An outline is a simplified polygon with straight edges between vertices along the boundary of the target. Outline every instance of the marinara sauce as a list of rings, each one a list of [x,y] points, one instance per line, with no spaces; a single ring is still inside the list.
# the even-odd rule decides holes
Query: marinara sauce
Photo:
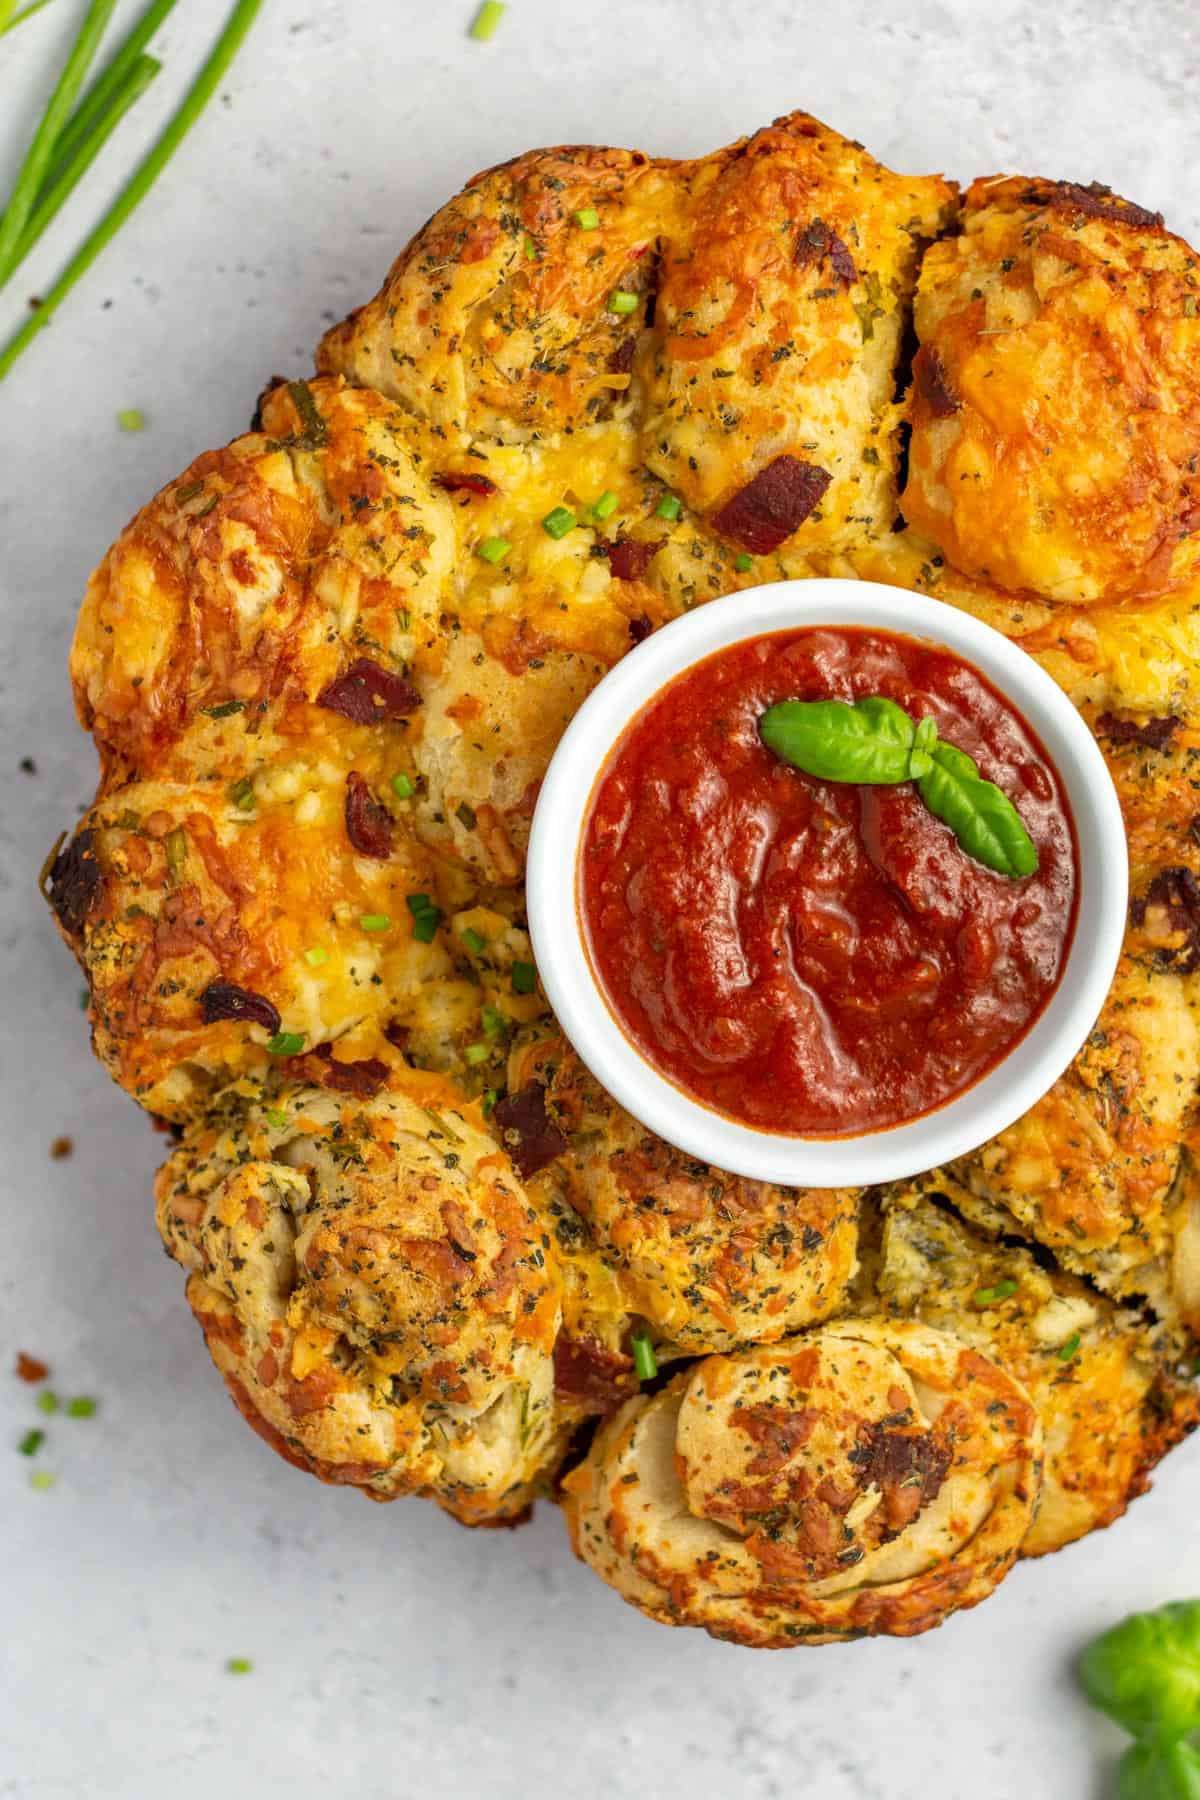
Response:
[[[980,1078],[1021,1039],[1049,1000],[1064,967],[1074,926],[1078,877],[1074,828],[1059,777],[1032,729],[983,675],[952,652],[883,630],[817,628],[760,636],[719,652],[671,681],[624,731],[598,779],[584,831],[577,897],[594,971],[616,1020],[654,1066],[702,1103],[752,1127],[807,1136],[856,1134],[893,1126],[936,1108]],[[852,785],[818,780],[775,757],[760,741],[756,722],[781,699],[858,699],[886,695],[916,719],[932,714],[940,738],[968,752],[1013,801],[1040,856],[1037,872],[1015,881],[969,857],[949,828],[927,810],[913,786]]]

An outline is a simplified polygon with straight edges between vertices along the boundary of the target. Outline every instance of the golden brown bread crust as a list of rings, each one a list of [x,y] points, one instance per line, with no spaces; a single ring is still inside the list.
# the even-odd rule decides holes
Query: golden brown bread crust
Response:
[[[88,974],[95,1047],[122,1086],[185,1130],[159,1181],[159,1221],[219,1370],[254,1429],[297,1466],[380,1499],[422,1493],[470,1524],[513,1523],[558,1479],[581,1422],[609,1419],[567,1487],[580,1554],[651,1615],[759,1645],[925,1629],[989,1592],[1017,1554],[1038,1555],[1114,1518],[1197,1415],[1178,1357],[1200,1318],[1200,1196],[1193,1161],[1200,991],[1200,859],[1194,765],[1200,730],[1195,257],[1155,219],[1103,192],[1013,177],[974,183],[960,209],[952,182],[897,174],[801,113],[691,163],[587,146],[534,151],[476,177],[403,250],[378,296],[325,336],[313,381],[272,384],[255,431],[199,458],[130,523],[90,582],[71,659],[78,709],[101,749],[101,793],[45,880],[60,925]],[[772,1189],[705,1167],[644,1132],[586,1074],[529,978],[521,875],[536,790],[561,732],[591,687],[634,641],[704,599],[769,580],[834,572],[930,592],[977,613],[1026,646],[1085,711],[1108,756],[1126,812],[1134,901],[1124,959],[1103,1017],[1071,1071],[1025,1118],[922,1195]],[[762,1385],[782,1380],[816,1438],[857,1457],[820,1493],[801,1433],[757,1437]],[[632,1333],[649,1335],[670,1381],[638,1391]],[[555,538],[541,520],[564,505],[578,523]],[[1014,1280],[1000,1306],[975,1297]]]

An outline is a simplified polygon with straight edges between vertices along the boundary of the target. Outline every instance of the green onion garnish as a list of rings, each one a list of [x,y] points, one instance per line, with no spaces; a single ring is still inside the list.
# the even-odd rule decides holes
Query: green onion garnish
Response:
[[[499,1098],[499,1089],[490,1088],[484,1091],[482,1098],[482,1104],[485,1117],[492,1113]]]
[[[31,0],[31,3],[15,14],[8,16],[4,6],[0,6],[0,37],[14,29],[23,22],[36,14],[49,4],[51,0]],[[6,0],[9,13],[14,0]]]
[[[261,7],[263,0],[237,0],[224,28],[183,101],[146,157],[31,315],[0,353],[0,381],[6,376],[21,353],[54,316],[58,308],[144,198],[218,87]],[[10,224],[11,204],[5,215],[4,234],[16,241],[25,226],[33,198],[31,192],[19,218]],[[56,141],[64,123],[62,115],[54,123],[53,136]],[[102,12],[101,28],[111,9],[110,0],[106,8],[93,9]],[[0,256],[0,278],[4,273],[4,258]],[[79,89],[76,81],[71,96]]]
[[[35,1455],[45,1440],[45,1433],[41,1429],[35,1428],[26,1432],[19,1442],[18,1447],[20,1454],[30,1458]]]
[[[250,810],[254,808],[255,802],[255,795],[253,783],[249,778],[245,777],[230,785],[227,791],[228,798],[232,804],[241,810]]]
[[[268,1107],[264,1109],[264,1114],[269,1124],[276,1129],[285,1129],[289,1122],[288,1114],[282,1109]]]
[[[526,233],[523,242],[523,251],[524,257],[528,260],[534,260],[537,256],[537,247],[532,236]]]
[[[469,36],[476,41],[487,42],[493,37],[500,23],[506,8],[502,0],[483,0],[469,31]]]
[[[59,1408],[59,1400],[57,1395],[53,1390],[45,1389],[37,1396],[36,1405],[43,1414],[51,1415],[57,1412]]]
[[[599,213],[593,208],[586,208],[576,211],[573,215],[574,221],[581,230],[588,231],[595,230],[599,224]]]
[[[608,300],[608,310],[619,315],[627,315],[636,311],[639,303],[638,296],[634,293],[618,289],[613,291]]]
[[[985,1307],[1009,1298],[1017,1292],[1018,1282],[1013,1279],[1004,1279],[992,1286],[978,1289],[973,1296],[974,1305]]]
[[[535,991],[536,983],[536,970],[533,964],[519,960],[513,962],[511,971],[512,985],[515,992],[519,994],[530,994]]]
[[[365,914],[360,916],[359,922],[360,926],[364,931],[374,933],[390,930],[392,922],[388,914],[380,914]]]
[[[428,894],[421,892],[416,892],[406,896],[406,903],[411,914],[416,917],[431,910],[436,910],[434,903]]]
[[[119,429],[124,432],[135,433],[141,432],[144,428],[145,422],[144,416],[140,410],[136,409],[119,410],[116,416]]]
[[[591,508],[592,514],[596,519],[603,521],[609,518],[616,509],[619,503],[618,496],[614,490],[605,490]]]
[[[575,527],[577,522],[574,514],[566,506],[558,505],[541,520],[542,527],[551,538],[559,540]]]
[[[1081,1335],[1080,1331],[1075,1331],[1067,1338],[1059,1349],[1057,1353],[1059,1359],[1065,1361],[1071,1360],[1080,1348],[1081,1340]]]
[[[412,936],[418,942],[429,943],[433,941],[442,916],[441,910],[435,905],[427,894],[416,893],[406,896],[406,903],[413,919]]]
[[[682,503],[676,495],[668,493],[662,496],[655,510],[658,517],[671,521],[678,519],[682,511]]]
[[[54,1474],[44,1470],[33,1471],[30,1477],[30,1487],[39,1491],[47,1491],[54,1486],[56,1479]]]
[[[630,1341],[636,1373],[641,1382],[654,1378],[659,1370],[653,1345],[648,1334],[642,1330],[636,1330],[631,1335]]]
[[[227,1660],[226,1667],[228,1673],[235,1674],[246,1674],[251,1672],[253,1668],[252,1660],[244,1657],[232,1657]]]
[[[510,1022],[503,1013],[493,1006],[486,1004],[481,1009],[481,1022],[485,1033],[489,1036],[498,1036],[507,1031]]]
[[[466,1046],[464,1052],[465,1061],[471,1065],[481,1064],[489,1059],[491,1054],[491,1048],[488,1044],[481,1042],[475,1042]]]
[[[511,542],[505,538],[497,536],[488,538],[481,542],[477,547],[477,555],[490,564],[499,564],[512,548]]]
[[[475,811],[467,802],[463,801],[457,806],[455,816],[466,830],[475,830],[477,822]]]
[[[481,954],[486,948],[486,940],[481,933],[471,926],[462,930],[460,934],[462,940],[469,950],[475,954]]]
[[[736,556],[734,565],[737,572],[742,573],[750,571],[753,566],[753,558],[749,553],[741,552]]]
[[[412,798],[416,790],[412,779],[405,773],[397,773],[391,777],[391,788],[398,798],[405,799]]]
[[[187,857],[187,837],[183,827],[176,827],[167,833],[164,842],[164,848],[167,867],[173,877],[178,875],[185,865]]]
[[[266,1045],[267,1052],[273,1056],[288,1057],[297,1054],[303,1049],[306,1034],[296,1032],[280,1031],[273,1036]]]
[[[328,961],[330,953],[326,947],[317,945],[306,949],[303,953],[306,963],[313,968],[318,968]]]
[[[94,1416],[97,1410],[97,1401],[91,1396],[77,1396],[68,1401],[65,1409],[67,1416],[75,1418],[89,1418]]]

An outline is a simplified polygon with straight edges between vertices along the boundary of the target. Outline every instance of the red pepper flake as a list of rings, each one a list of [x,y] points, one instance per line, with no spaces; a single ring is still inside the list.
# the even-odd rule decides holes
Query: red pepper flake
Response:
[[[617,579],[631,581],[642,579],[651,561],[661,546],[662,540],[648,541],[620,538],[607,545],[611,573]]]
[[[244,1021],[260,1024],[271,1036],[277,1034],[281,1027],[281,1017],[275,1006],[263,996],[231,983],[217,980],[210,984],[200,996],[202,1015],[205,1025],[225,1020]]]
[[[366,779],[353,769],[347,777],[344,813],[347,834],[354,849],[363,855],[383,861],[390,855],[394,822],[392,815],[374,798]]]
[[[443,471],[434,476],[434,484],[448,492],[466,491],[481,496],[490,496],[498,491],[497,483],[489,477],[481,473],[470,471]]]
[[[43,1361],[23,1351],[18,1351],[15,1366],[15,1373],[18,1379],[32,1385],[43,1381],[50,1375],[50,1366]]]
[[[501,1133],[502,1141],[521,1178],[528,1178],[551,1162],[567,1148],[567,1139],[550,1121],[546,1112],[545,1089],[540,1083],[532,1082],[514,1094],[510,1094],[496,1105],[491,1116]]]
[[[821,499],[833,478],[827,470],[787,454],[776,458],[724,504],[711,521],[715,530],[756,556],[773,552],[807,519]]]
[[[913,374],[914,392],[917,398],[924,403],[934,418],[951,417],[959,408],[961,402],[950,386],[944,363],[936,350],[923,346],[918,351],[913,362]]]
[[[421,704],[419,694],[408,680],[365,658],[360,658],[317,695],[316,704],[359,724],[367,724],[401,718],[411,714]]]
[[[612,1411],[639,1388],[632,1359],[625,1354],[610,1350],[594,1338],[573,1339],[561,1334],[555,1344],[553,1355],[556,1396],[583,1404],[588,1412],[606,1413]]]
[[[798,268],[810,267],[827,259],[833,272],[847,288],[857,280],[857,269],[844,241],[820,219],[816,218],[798,234],[794,260]]]

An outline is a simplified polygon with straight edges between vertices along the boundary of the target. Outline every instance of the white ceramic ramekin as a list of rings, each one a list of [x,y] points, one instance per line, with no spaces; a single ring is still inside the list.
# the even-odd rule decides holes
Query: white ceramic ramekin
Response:
[[[814,579],[745,590],[702,606],[657,631],[616,665],[582,705],[555,752],[538,799],[527,859],[527,909],[540,978],[564,1032],[606,1090],[646,1126],[686,1152],[741,1175],[796,1186],[856,1186],[909,1177],[970,1151],[1012,1123],[1053,1084],[1080,1048],[1099,1013],[1117,965],[1127,910],[1128,851],[1116,793],[1093,736],[1063,692],[1026,652],[965,612],[906,590],[842,579]],[[595,782],[625,725],[670,681],[690,666],[733,643],[766,633],[823,625],[893,630],[947,647],[974,665],[1008,697],[1036,732],[1060,775],[1075,819],[1080,867],[1080,892],[1074,938],[1060,983],[1037,1021],[1006,1057],[974,1085],[929,1114],[886,1130],[832,1139],[775,1134],[739,1124],[692,1098],[654,1068],[621,1030],[598,987],[584,943],[577,896],[578,847]]]

